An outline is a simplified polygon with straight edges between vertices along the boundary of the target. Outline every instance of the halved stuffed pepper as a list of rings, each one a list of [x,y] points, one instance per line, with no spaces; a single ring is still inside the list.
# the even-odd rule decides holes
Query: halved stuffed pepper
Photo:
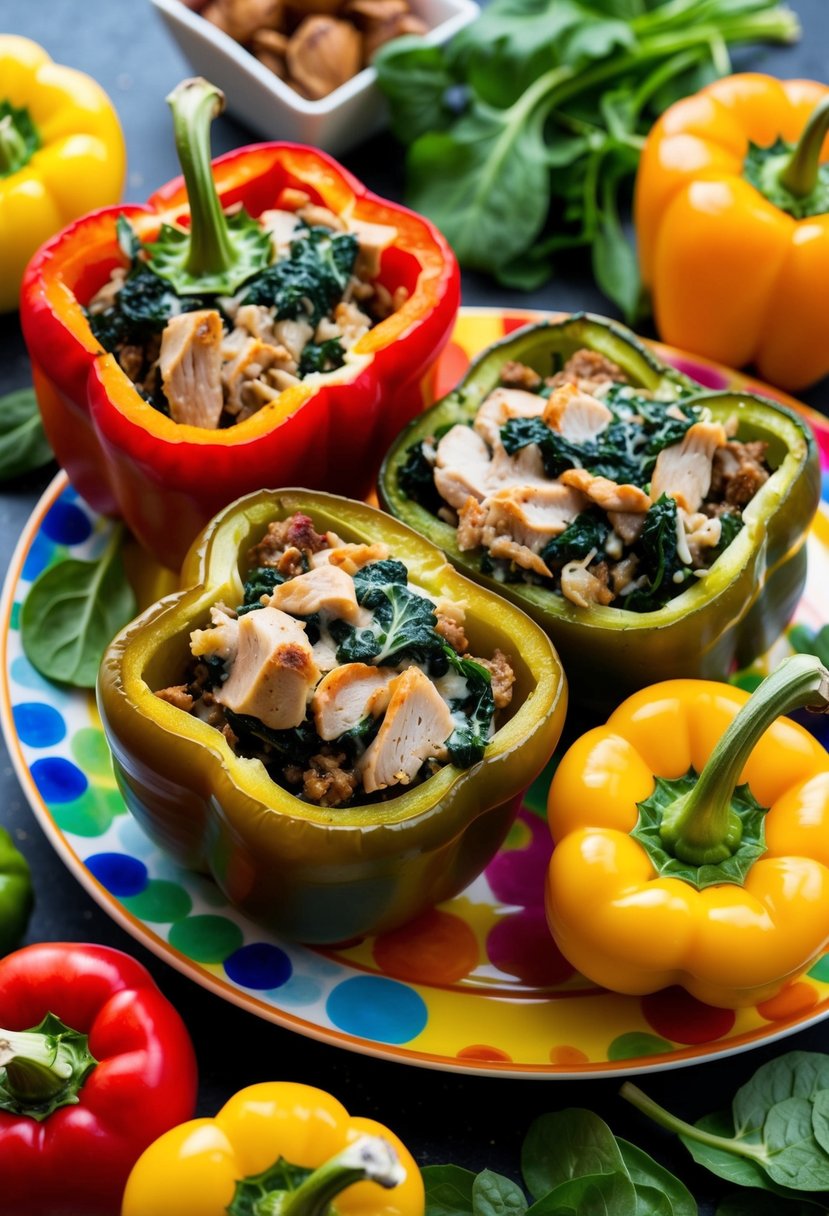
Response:
[[[492,347],[477,360],[456,390],[404,429],[386,457],[380,476],[381,499],[391,512],[435,541],[462,572],[511,599],[544,626],[562,654],[575,700],[604,706],[661,677],[676,676],[725,677],[734,663],[745,664],[772,644],[792,614],[806,578],[806,534],[819,500],[819,467],[815,442],[806,423],[785,407],[749,394],[708,392],[657,360],[627,329],[581,314],[565,321],[530,326]]]
[[[540,772],[561,735],[567,686],[555,650],[543,631],[518,609],[458,575],[435,547],[405,526],[365,504],[301,489],[253,494],[224,509],[207,527],[183,564],[182,591],[155,604],[115,639],[102,662],[98,690],[101,713],[125,801],[148,833],[181,863],[210,872],[231,901],[255,919],[289,936],[312,943],[340,942],[399,924],[466,886],[493,857],[512,821],[523,789]]]
[[[185,176],[157,190],[145,207],[108,208],[83,218],[42,247],[28,268],[22,292],[21,318],[46,431],[58,459],[82,495],[101,513],[119,515],[160,562],[177,568],[193,538],[215,512],[240,495],[268,485],[300,483],[363,496],[373,484],[379,456],[403,424],[424,406],[429,370],[451,331],[460,297],[457,266],[447,243],[427,221],[372,194],[331,158],[311,148],[277,142],[241,148],[210,163],[209,128],[222,96],[205,81],[188,81],[171,95],[177,145]]]

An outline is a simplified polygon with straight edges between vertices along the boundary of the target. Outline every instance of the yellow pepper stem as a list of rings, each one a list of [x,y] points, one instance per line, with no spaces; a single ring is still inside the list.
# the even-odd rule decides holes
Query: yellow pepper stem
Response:
[[[804,198],[811,194],[817,187],[821,150],[829,129],[829,95],[813,111],[787,163],[779,175],[780,184],[793,195],[799,198]]]
[[[0,177],[8,176],[24,167],[31,158],[31,148],[15,124],[13,113],[6,113],[0,120]]]
[[[808,707],[825,713],[829,707],[829,673],[815,656],[798,655],[786,660],[762,682],[728,727],[712,752],[693,789],[677,798],[664,812],[660,833],[665,848],[679,859],[697,865],[714,864],[732,856],[740,841],[743,826],[731,804],[740,775],[753,749],[766,729],[779,717],[796,708]]]

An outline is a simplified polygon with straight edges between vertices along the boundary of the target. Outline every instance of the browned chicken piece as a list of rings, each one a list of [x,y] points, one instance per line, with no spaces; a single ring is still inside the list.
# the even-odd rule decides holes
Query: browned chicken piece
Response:
[[[322,739],[329,740],[337,738],[367,717],[377,717],[385,710],[389,700],[389,684],[399,676],[394,669],[374,666],[362,663],[348,663],[335,668],[322,678],[314,693],[311,705],[317,732]]]
[[[501,535],[494,538],[488,547],[491,557],[512,562],[525,569],[530,570],[544,577],[552,577],[552,572],[540,556],[532,549],[513,540],[508,535]]]
[[[537,444],[528,444],[511,455],[499,444],[494,451],[488,475],[488,483],[490,492],[512,486],[539,485],[549,484],[549,479],[545,472],[542,454]]]
[[[613,592],[616,596],[621,595],[636,580],[639,561],[637,554],[631,554],[615,564],[610,569],[610,579]],[[644,518],[638,515],[639,519]]]
[[[347,574],[352,576],[365,565],[387,559],[390,555],[389,547],[380,541],[372,544],[343,544],[333,548],[322,550],[311,559],[312,568],[326,564],[342,569]]]
[[[554,391],[547,402],[543,415],[543,421],[552,429],[574,443],[582,443],[593,439],[607,429],[613,418],[611,411],[601,402],[575,385],[562,385]]]
[[[562,595],[573,603],[583,608],[591,608],[597,605],[607,606],[615,597],[608,585],[609,573],[607,563],[601,563],[591,571],[587,566],[595,554],[590,554],[585,559],[567,563],[562,569],[560,582]]]
[[[645,517],[644,513],[638,512],[608,511],[608,519],[613,529],[625,544],[629,546],[634,544],[638,539],[644,525]]]
[[[475,496],[469,496],[459,510],[457,533],[458,546],[461,551],[467,551],[478,547],[482,542],[483,529],[486,523],[487,515],[487,509]]]
[[[364,280],[375,279],[380,272],[382,253],[393,243],[397,236],[397,229],[394,227],[351,218],[348,225],[349,230],[356,235],[359,243],[359,250],[354,272],[358,278]]]
[[[319,226],[332,229],[336,231],[346,231],[346,224],[344,219],[329,208],[310,201],[297,210],[296,216],[311,228]]]
[[[342,301],[335,306],[334,313],[334,320],[339,330],[344,344],[348,347],[355,345],[360,338],[371,328],[371,319],[351,301]]]
[[[513,692],[513,687],[516,677],[509,657],[497,648],[490,659],[473,656],[473,661],[488,670],[491,675],[491,685],[494,703],[496,710],[505,708],[511,703]]]
[[[210,612],[212,627],[192,631],[190,635],[190,651],[195,657],[212,656],[220,658],[227,662],[232,662],[236,655],[238,644],[239,620],[225,605],[215,605]]]
[[[490,467],[490,453],[484,440],[475,430],[462,424],[456,424],[440,439],[436,451],[436,462],[434,475],[435,485],[442,498],[456,509],[461,509],[470,496],[480,501],[487,496]]]
[[[534,393],[515,388],[498,387],[491,392],[478,411],[474,423],[474,429],[492,449],[496,449],[501,445],[500,430],[511,418],[528,418],[542,415],[547,403],[545,399]]]
[[[652,504],[651,499],[639,488],[631,484],[619,484],[607,478],[595,476],[584,469],[567,469],[559,479],[564,485],[580,490],[589,500],[608,512],[635,513],[645,513]]]
[[[243,393],[249,382],[257,383],[264,372],[274,367],[290,371],[296,370],[297,363],[290,351],[281,344],[274,345],[250,336],[244,329],[237,328],[222,341],[221,383],[226,397],[228,412],[237,413],[244,407]]]
[[[585,497],[577,490],[554,481],[541,486],[511,487],[497,492],[486,501],[487,519],[483,531],[483,542],[490,550],[496,538],[503,535],[537,553],[554,537],[561,534],[572,520],[586,507]]]
[[[223,399],[221,375],[223,326],[219,313],[214,310],[198,310],[179,314],[168,321],[162,336],[159,364],[164,391],[174,422],[217,430],[223,409]]]
[[[726,444],[727,437],[723,425],[711,422],[697,422],[690,427],[680,443],[664,449],[658,455],[651,482],[651,501],[656,502],[663,493],[674,498],[679,506],[689,513],[697,512],[710,487],[714,452]]]
[[[87,306],[87,314],[94,315],[100,313],[113,306],[116,302],[117,296],[124,284],[126,276],[126,269],[118,266],[112,273],[110,277],[92,298]]]
[[[390,685],[391,695],[385,716],[377,734],[358,763],[366,792],[370,793],[399,784],[408,785],[416,775],[424,761],[431,757],[439,758],[445,755],[444,745],[454,729],[452,714],[432,682],[419,667],[411,666],[394,679]]]
[[[542,378],[539,373],[529,366],[518,361],[508,361],[501,370],[500,380],[503,387],[520,389],[530,392],[537,392],[542,384]]]
[[[302,228],[300,219],[296,212],[279,209],[271,209],[260,213],[259,220],[262,226],[270,233],[275,251],[278,257],[285,257],[289,252],[290,246],[298,230]],[[249,305],[244,307],[262,307]]]
[[[254,717],[271,729],[278,730],[296,727],[305,719],[308,697],[320,675],[302,624],[284,612],[272,607],[266,607],[246,614],[239,619],[239,639],[238,650],[227,681],[214,693],[216,701],[237,713]]]
[[[194,702],[194,697],[189,693],[187,684],[173,686],[157,691],[155,694],[158,698],[178,708],[188,712],[192,709]]]
[[[585,349],[581,349],[573,354],[567,361],[562,370],[547,380],[547,384],[555,388],[563,384],[574,383],[587,392],[593,392],[614,382],[626,382],[627,378],[619,367],[600,353]]]
[[[340,568],[328,564],[316,567],[305,573],[290,579],[275,588],[269,601],[271,607],[296,616],[307,616],[321,611],[335,618],[355,622],[364,614],[357,603],[353,579]]]
[[[768,444],[763,441],[753,441],[746,443],[731,440],[714,452],[710,492],[714,496],[721,497],[728,505],[740,507],[747,505],[770,475],[764,463]]]
[[[276,339],[274,327],[274,316],[272,310],[261,305],[249,304],[237,308],[234,315],[234,333],[240,329],[246,331],[250,336],[268,344],[274,344]],[[237,335],[230,347],[234,350],[237,342],[240,350],[243,343],[242,335]],[[226,348],[228,339],[223,344]]]

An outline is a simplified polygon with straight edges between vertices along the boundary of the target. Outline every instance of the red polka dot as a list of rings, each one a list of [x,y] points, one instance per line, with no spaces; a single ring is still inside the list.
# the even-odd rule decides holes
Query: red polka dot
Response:
[[[806,1012],[814,1007],[819,999],[817,990],[809,984],[804,982],[796,982],[785,987],[774,997],[757,1005],[757,1009],[761,1016],[770,1021],[784,1021]]]
[[[465,922],[455,915],[435,909],[431,909],[407,925],[379,936],[374,941],[372,950],[373,958],[382,972],[388,976],[408,982],[441,985],[456,983],[475,969],[479,961],[479,947],[473,931]]]
[[[501,971],[514,976],[533,988],[549,988],[560,984],[573,974],[573,968],[561,954],[551,937],[543,908],[526,908],[499,921],[487,936],[487,952],[492,963]]]
[[[679,987],[671,987],[656,993],[644,996],[641,1001],[642,1011],[649,1025],[660,1035],[677,1043],[696,1044],[715,1040],[730,1032],[735,1022],[735,1013],[731,1010],[716,1008],[701,1002]]]
[[[500,1048],[484,1044],[477,1044],[462,1048],[457,1053],[457,1058],[463,1060],[512,1063],[512,1057]]]
[[[507,336],[529,324],[538,322],[538,316],[524,315],[518,315],[514,316],[508,315],[503,317],[503,326],[504,334]]]
[[[589,1057],[581,1049],[568,1045],[559,1045],[552,1048],[549,1053],[551,1063],[564,1067],[576,1067],[588,1062]]]

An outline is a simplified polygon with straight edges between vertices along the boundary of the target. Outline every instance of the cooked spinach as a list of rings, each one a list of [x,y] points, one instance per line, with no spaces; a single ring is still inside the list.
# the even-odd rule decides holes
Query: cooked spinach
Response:
[[[398,472],[398,483],[400,488],[407,497],[418,503],[431,513],[436,514],[441,507],[446,505],[434,485],[434,466],[425,453],[423,441],[417,441],[407,449],[405,459]],[[449,423],[438,427],[428,441],[436,446],[442,438],[455,424]]]
[[[542,559],[548,566],[563,564],[575,560],[583,560],[593,549],[603,553],[605,543],[611,531],[605,515],[597,511],[589,510],[580,513],[566,528],[561,534],[549,541],[541,552]]]
[[[355,591],[358,604],[374,612],[372,626],[360,629],[341,620],[331,621],[330,631],[338,644],[337,656],[339,663],[356,662],[395,665],[406,659],[426,663],[438,653],[442,653],[441,637],[434,631],[437,621],[434,605],[426,598],[408,589],[408,568],[402,563],[393,559],[367,564],[354,575]]]
[[[646,587],[638,588],[625,597],[623,606],[629,610],[643,612],[656,610],[682,590],[685,582],[692,577],[690,570],[681,562],[678,553],[678,518],[676,501],[664,493],[647,511],[638,544],[642,572],[648,576],[649,582]]]
[[[279,259],[246,283],[241,299],[241,304],[257,304],[275,309],[277,319],[306,319],[315,326],[341,298],[353,271],[359,248],[357,237],[353,233],[335,232],[323,227],[314,227],[291,243],[289,257]]]
[[[720,539],[713,552],[715,558],[720,556],[742,530],[743,522],[741,515],[735,513],[727,512],[720,515],[721,529]]]
[[[325,745],[309,720],[305,720],[294,728],[275,730],[268,727],[255,717],[238,714],[224,706],[224,712],[228,722],[236,735],[242,740],[255,739],[260,744],[265,744],[268,753],[283,763],[303,765]]]
[[[490,672],[475,661],[460,657],[449,644],[444,642],[442,647],[448,664],[467,681],[467,696],[449,702],[456,724],[452,734],[446,742],[449,760],[458,767],[467,768],[481,760],[488,742],[495,709]]]
[[[331,338],[320,343],[308,342],[302,351],[297,374],[301,378],[311,373],[332,371],[344,365],[345,359],[345,350],[339,338]]]
[[[256,567],[250,571],[244,585],[244,596],[242,604],[238,606],[236,610],[238,615],[242,615],[248,612],[262,607],[260,601],[262,596],[272,594],[274,588],[285,582],[285,578],[275,567]]]

